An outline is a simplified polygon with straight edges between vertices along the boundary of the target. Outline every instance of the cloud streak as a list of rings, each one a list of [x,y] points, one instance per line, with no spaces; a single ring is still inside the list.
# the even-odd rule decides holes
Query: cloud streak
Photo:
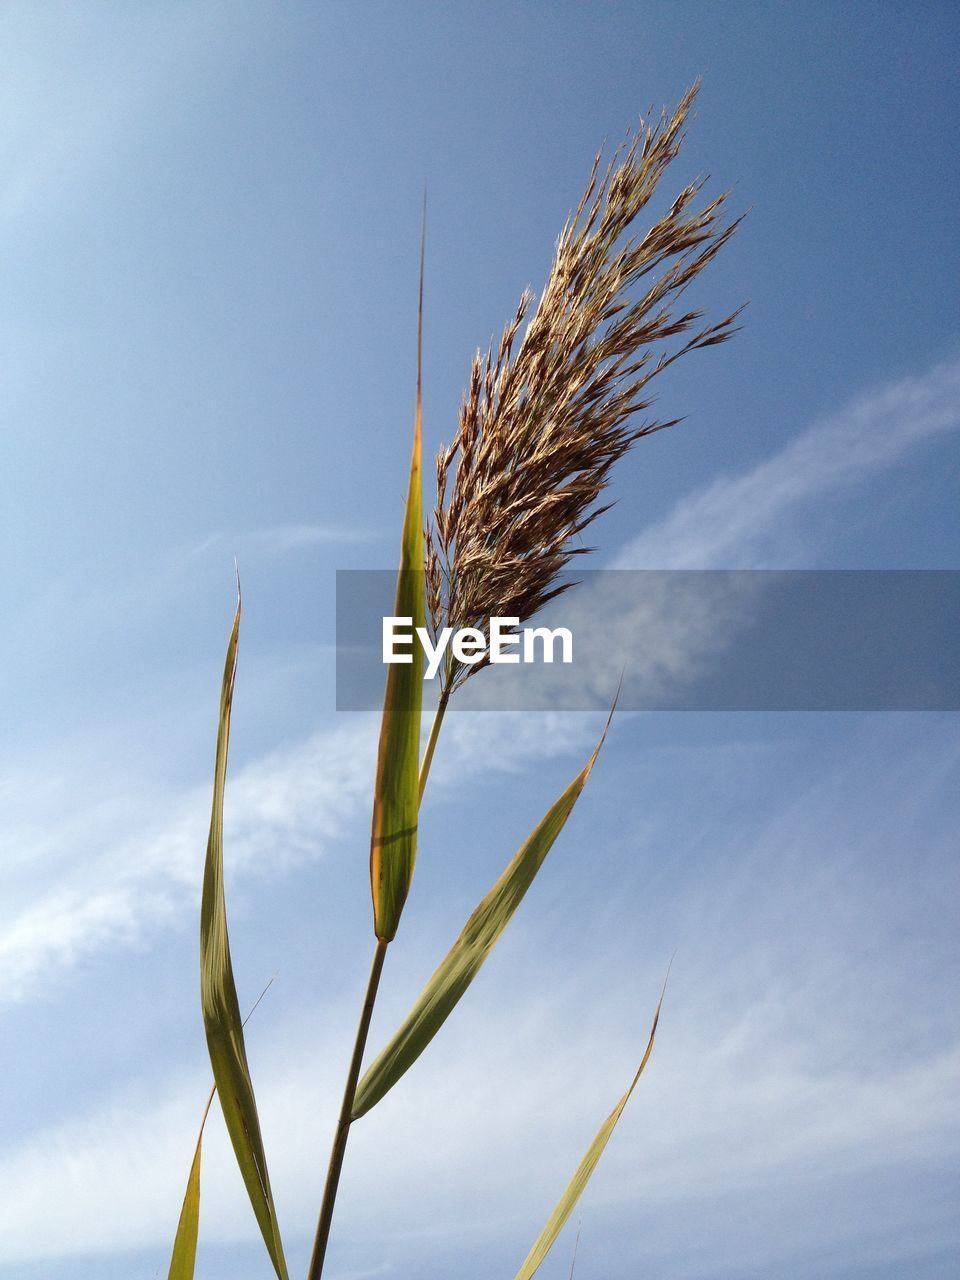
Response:
[[[663,521],[632,542],[615,561],[615,566],[709,567],[724,563],[753,563],[791,508],[897,462],[908,450],[960,425],[960,359],[861,397],[743,476],[723,478],[685,500]],[[36,983],[54,976],[103,946],[131,945],[197,897],[197,852],[203,845],[209,799],[207,785],[187,791],[162,811],[175,814],[158,829],[146,816],[151,807],[145,801],[131,824],[136,798],[116,797],[116,816],[138,832],[136,840],[114,840],[105,852],[74,850],[83,872],[57,877],[0,925],[0,998],[22,1000]],[[251,764],[230,780],[227,816],[231,866],[241,878],[260,863],[265,851],[281,849],[289,861],[319,856],[366,804],[372,770],[375,721],[369,718],[312,735],[307,741]],[[544,753],[566,752],[589,740],[584,719],[531,723],[520,717],[453,717],[445,734],[448,745],[438,764],[436,784],[452,784],[464,759],[487,768],[515,768]],[[738,615],[719,620],[707,601],[695,600],[676,616],[628,619],[623,624],[632,638],[638,625],[646,638],[644,655],[653,681],[696,670],[717,640],[718,626],[736,631]],[[332,532],[315,526],[281,526],[248,534],[250,545],[272,554],[318,543]],[[43,840],[55,864],[57,835],[46,833]],[[478,735],[487,734],[497,750],[478,750]],[[590,603],[573,595],[571,608],[590,611]],[[77,819],[74,813],[62,836],[73,840]],[[482,706],[486,695],[477,681],[476,697]],[[108,826],[109,804],[100,825]]]
[[[209,816],[209,787],[191,788],[160,806],[152,796],[118,797],[112,820],[110,808],[101,813],[97,831],[112,830],[112,840],[98,850],[95,837],[87,847],[73,845],[70,861],[61,856],[61,846],[76,838],[76,824],[66,821],[59,840],[48,832],[48,874],[32,860],[26,867],[33,883],[46,881],[46,886],[28,906],[6,919],[0,932],[0,991],[4,1000],[23,1000],[39,982],[53,980],[87,956],[106,946],[126,945],[149,938],[160,924],[177,916],[183,907],[198,900],[202,853]],[[365,794],[372,766],[374,740],[368,720],[317,734],[294,748],[277,752],[238,771],[230,782],[226,831],[232,870],[241,877],[255,873],[268,855],[271,868],[323,854]],[[158,811],[167,815],[159,825],[151,815]],[[123,829],[136,834],[117,838]]]
[[[0,835],[3,844],[20,849],[19,876],[8,883],[6,918],[0,917],[0,1003],[20,1002],[102,949],[143,945],[164,925],[179,926],[198,902],[210,801],[208,784],[160,799],[151,793],[120,794],[107,801],[94,801],[85,812],[80,797],[85,784],[77,777],[47,791],[44,827],[13,825]],[[251,763],[228,779],[224,837],[232,882],[238,886],[269,871],[272,876],[329,855],[332,847],[358,821],[368,802],[374,767],[377,720],[363,715]],[[436,768],[435,787],[454,787],[468,762],[473,773],[517,769],[530,761],[579,749],[595,732],[594,717],[545,717],[532,724],[527,717],[506,714],[484,718],[480,725],[452,717]],[[21,778],[10,786],[21,791],[29,782]],[[53,799],[64,809],[58,818]]]
[[[355,545],[377,541],[379,535],[368,530],[309,524],[291,524],[260,529],[243,536],[239,544],[267,556],[278,556],[321,545]]]
[[[795,537],[785,542],[782,532],[784,521],[806,502],[837,491],[894,465],[910,451],[960,426],[960,359],[946,360],[928,371],[865,393],[831,416],[805,430],[790,445],[744,474],[722,477],[680,501],[671,513],[626,546],[610,567],[680,569],[791,567],[803,562],[809,544],[800,546]]]
[[[724,477],[681,500],[669,515],[628,544],[610,565],[610,569],[703,570],[722,568],[794,567],[810,554],[811,539],[783,536],[791,516],[804,506],[897,464],[913,449],[960,426],[960,360],[952,360],[856,399],[828,419],[811,427],[779,452],[742,475]],[[765,593],[777,586],[776,575],[745,574],[713,581],[709,575],[646,575],[642,582],[624,582],[613,575],[587,573],[578,587],[549,606],[541,622],[568,627],[578,642],[575,667],[500,668],[494,681],[470,683],[461,697],[475,706],[544,708],[609,706],[623,671],[627,679],[626,706],[642,707],[682,696],[690,683],[709,674],[742,629],[754,620]],[[783,638],[767,627],[775,644]]]
[[[803,789],[790,773],[791,802],[746,842],[743,817],[721,836],[707,806],[684,833],[685,849],[710,847],[710,861],[692,869],[671,924],[684,938],[680,989],[667,1012],[671,1029],[588,1203],[597,1220],[622,1219],[622,1201],[647,1207],[621,1238],[637,1263],[652,1253],[677,1280],[733,1272],[746,1235],[751,1265],[778,1271],[811,1241],[783,1240],[777,1217],[778,1186],[809,1193],[812,1237],[857,1252],[884,1217],[924,1246],[956,1241],[945,1206],[923,1223],[915,1196],[885,1202],[884,1186],[905,1187],[955,1160],[960,1140],[946,1101],[960,1086],[960,1031],[943,1011],[942,945],[931,939],[930,914],[943,902],[948,849],[921,826],[956,767],[956,752],[880,750],[865,737]],[[657,882],[677,841],[669,806],[618,830],[626,849],[619,901],[645,904],[629,928],[607,927],[604,948],[565,982],[555,978],[545,933],[504,940],[514,987],[505,993],[493,965],[437,1043],[356,1139],[340,1224],[345,1271],[377,1273],[388,1248],[397,1267],[462,1248],[465,1240],[480,1254],[494,1237],[521,1257],[569,1170],[630,1073],[646,1015],[609,984],[610,973],[636,973],[635,929],[651,941],[657,930]],[[87,803],[67,779],[50,791],[44,842],[27,849],[20,828],[1,834],[20,854],[0,940],[0,993],[25,1001],[96,952],[148,942],[197,902],[210,785],[186,788],[159,807],[154,795],[129,794]],[[76,1120],[46,1128],[0,1154],[0,1263],[167,1247],[207,1075],[199,1045],[194,1065],[156,1097],[130,1086]],[[675,567],[756,558],[788,510],[895,462],[909,449],[956,426],[960,362],[865,398],[748,474],[709,486],[632,544],[622,559]],[[233,885],[326,857],[344,835],[362,829],[373,769],[376,718],[364,716],[239,768],[228,783],[227,843]],[[349,1012],[340,998],[278,1030],[256,1076],[286,1226],[302,1241],[315,1211],[317,1152],[332,1121]],[[451,716],[434,774],[440,789],[475,783],[478,769],[518,770],[532,759],[581,751],[594,735],[595,717]],[[254,1238],[219,1126],[212,1126],[205,1183],[204,1238],[232,1242]],[[710,1257],[673,1245],[692,1213],[724,1220]],[[914,956],[919,924],[903,919],[898,870],[909,871],[926,950]],[[396,970],[414,992],[436,957],[408,956]],[[870,890],[878,864],[899,857],[887,896]],[[618,794],[638,785],[637,759],[627,759]],[[644,778],[653,797],[665,792],[669,773]],[[654,992],[659,974],[649,970],[629,985]],[[860,786],[865,800],[851,813],[845,797]],[[916,993],[905,993],[905,975],[920,966]],[[386,1143],[396,1156],[391,1163],[372,1158]],[[585,989],[611,993],[583,1007]],[[685,786],[698,783],[685,753]],[[904,858],[904,848],[923,848],[924,860]],[[377,1251],[368,1245],[377,1206]],[[11,793],[30,781],[10,778]]]
[[[310,523],[290,523],[263,527],[239,533],[230,538],[222,532],[216,532],[180,552],[175,558],[180,568],[204,557],[214,548],[222,551],[225,546],[232,546],[238,554],[247,554],[270,559],[322,546],[343,546],[368,544],[378,541],[380,536],[372,530]]]
[[[813,1275],[819,1251],[855,1259],[875,1239],[881,1219],[906,1260],[958,1237],[950,1207],[902,1193],[957,1159],[960,1131],[950,1102],[960,1084],[960,1028],[934,982],[949,929],[947,905],[926,914],[926,954],[905,986],[914,935],[905,924],[902,892],[870,878],[876,865],[894,859],[920,894],[939,895],[951,852],[945,844],[918,867],[902,843],[932,799],[948,795],[959,746],[949,732],[933,738],[864,730],[839,769],[831,759],[771,819],[719,824],[707,805],[689,839],[711,842],[711,861],[686,886],[677,920],[688,920],[655,1057],[584,1203],[585,1261],[614,1226],[620,1266],[654,1259],[664,1277],[730,1276],[750,1265],[780,1274],[798,1256]],[[634,938],[583,920],[594,941],[561,976],[548,968],[553,924],[528,915],[526,928],[504,940],[510,954],[490,969],[396,1094],[357,1128],[337,1226],[342,1271],[377,1270],[389,1256],[391,1273],[442,1275],[445,1261],[467,1247],[478,1275],[519,1260],[591,1135],[621,1090],[640,1049],[659,974],[633,959]],[[131,1086],[83,1119],[52,1127],[0,1157],[0,1262],[141,1249],[159,1266],[169,1241],[206,1077],[198,1048],[196,1064],[155,1097]],[[334,1116],[350,1001],[344,995],[271,1028],[268,1048],[259,1048],[257,1086],[286,1238],[302,1252],[316,1209],[318,1154]],[[206,1144],[203,1239],[260,1247],[218,1124]],[[672,841],[670,805],[624,834],[649,855]],[[426,956],[401,961],[389,1002],[403,1008],[395,987],[415,991]],[[663,905],[653,896],[638,923],[648,936]],[[783,1189],[801,1206],[784,1231]],[[398,1009],[382,1009],[374,1040],[379,1043]],[[890,799],[882,813],[875,808],[876,783]],[[934,796],[916,792],[933,771]],[[635,775],[637,758],[623,762],[625,776]],[[630,970],[630,983],[608,980]]]

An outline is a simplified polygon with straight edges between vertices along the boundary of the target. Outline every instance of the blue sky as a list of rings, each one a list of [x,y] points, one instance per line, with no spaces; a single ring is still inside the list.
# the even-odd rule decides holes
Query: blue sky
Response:
[[[730,346],[684,361],[661,380],[661,407],[685,425],[641,442],[615,473],[616,508],[597,526],[595,567],[959,568],[960,413],[954,7],[777,3],[0,5],[0,226],[3,232],[0,694],[0,1277],[105,1280],[164,1275],[208,1075],[197,999],[197,914],[220,669],[232,612],[234,555],[243,569],[245,608],[227,808],[228,907],[242,1004],[276,974],[248,1042],[289,1260],[303,1274],[370,941],[367,846],[375,721],[333,711],[334,570],[394,564],[411,425],[418,228],[423,180],[429,187],[424,421],[429,449],[451,436],[471,354],[502,326],[524,285],[538,286],[597,146],[705,76],[696,120],[670,186],[707,172],[751,217],[699,286],[696,302],[718,311],[749,300],[745,329]],[[657,1053],[582,1204],[577,1277],[751,1280],[759,1276],[926,1280],[955,1272],[960,1044],[956,973],[958,723],[950,714],[664,714],[620,716],[585,795],[529,899],[442,1037],[352,1138],[328,1275],[511,1277],[594,1131],[633,1072],[668,958],[676,953]],[[412,896],[389,964],[370,1042],[387,1037],[473,906],[594,743],[596,716],[454,716],[439,749]],[[210,1280],[271,1274],[214,1113],[209,1129],[199,1275]],[[574,1227],[542,1271],[568,1275]]]

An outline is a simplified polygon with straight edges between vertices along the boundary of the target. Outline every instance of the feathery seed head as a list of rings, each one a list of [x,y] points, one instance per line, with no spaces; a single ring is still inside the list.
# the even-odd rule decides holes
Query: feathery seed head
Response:
[[[433,527],[426,530],[427,597],[432,627],[487,627],[490,616],[517,616],[522,624],[567,586],[556,579],[571,557],[589,549],[573,542],[607,507],[597,504],[615,463],[637,439],[680,421],[636,420],[651,404],[646,387],[655,376],[688,352],[726,341],[733,333],[738,312],[700,328],[701,311],[679,311],[675,305],[681,294],[730,238],[741,220],[721,225],[725,194],[696,209],[702,181],[684,187],[666,212],[641,237],[630,230],[682,145],[684,127],[699,86],[694,83],[670,118],[664,110],[655,125],[644,124],[615,151],[601,176],[601,153],[596,157],[584,195],[562,231],[548,278],[537,305],[525,291],[496,348],[475,355],[454,441],[437,458],[437,500]],[[450,693],[484,664],[463,665],[450,658],[444,674],[443,691]]]

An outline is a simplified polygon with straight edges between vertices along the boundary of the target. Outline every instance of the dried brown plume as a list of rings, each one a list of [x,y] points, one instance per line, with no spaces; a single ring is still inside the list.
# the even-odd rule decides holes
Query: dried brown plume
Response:
[[[489,616],[517,616],[522,624],[567,586],[556,579],[571,557],[590,549],[572,541],[608,507],[596,503],[609,481],[611,468],[636,440],[679,421],[636,420],[652,403],[646,388],[655,376],[689,351],[722,343],[732,335],[738,312],[700,328],[701,311],[679,312],[675,305],[683,291],[731,237],[740,220],[721,225],[725,193],[696,210],[702,180],[681,189],[668,211],[641,236],[628,233],[683,143],[685,125],[699,86],[694,83],[671,117],[664,111],[654,125],[642,124],[614,153],[601,177],[601,152],[595,160],[584,196],[562,231],[544,290],[519,341],[533,298],[525,292],[496,349],[475,356],[456,435],[437,458],[438,495],[433,528],[426,531],[428,604],[433,628],[474,626],[485,632]],[[442,688],[449,693],[484,664],[460,665],[450,657]]]

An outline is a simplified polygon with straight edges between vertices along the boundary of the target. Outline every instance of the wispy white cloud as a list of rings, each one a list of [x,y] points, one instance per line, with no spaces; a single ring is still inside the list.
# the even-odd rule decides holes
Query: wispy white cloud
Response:
[[[669,1010],[659,1048],[583,1208],[590,1221],[611,1222],[635,1249],[658,1218],[675,1220],[728,1195],[740,1202],[731,1212],[742,1227],[767,1215],[771,1191],[785,1180],[821,1183],[819,1234],[858,1235],[881,1169],[903,1181],[956,1156],[960,1140],[947,1103],[960,1085],[960,1041],[922,1057],[896,1060],[866,1079],[861,1066],[812,1061],[801,1038],[786,1037],[762,999],[725,1028],[721,1006],[711,1018]],[[524,1000],[472,1001],[431,1056],[416,1066],[396,1097],[356,1129],[338,1225],[341,1250],[361,1272],[387,1253],[400,1263],[415,1244],[422,1258],[454,1243],[488,1247],[499,1239],[522,1255],[596,1128],[618,1096],[635,1064],[642,1031],[627,1034],[611,1001],[593,1001],[589,1016],[561,981],[544,994],[529,959],[514,975],[516,986],[537,993]],[[84,1118],[41,1133],[0,1159],[5,1196],[0,1208],[0,1263],[139,1248],[164,1252],[181,1192],[207,1073],[200,1066],[156,1097],[131,1088]],[[340,1064],[349,1046],[325,1026],[323,1037],[306,1040],[291,1027],[262,1059],[256,1082],[283,1224],[289,1241],[302,1240],[311,1228],[319,1192],[317,1156],[333,1123]],[[210,1242],[254,1241],[256,1232],[215,1111],[205,1147],[203,1233]],[[761,983],[798,1016],[811,1016],[801,979],[766,972]],[[750,1248],[775,1267],[783,1246],[770,1222],[761,1240],[753,1233]],[[820,1031],[843,1038],[848,1028],[827,1007],[819,1011]],[[858,1214],[831,1201],[839,1191],[860,1198]],[[620,1217],[626,1205],[633,1219],[643,1205],[643,1228]],[[899,1220],[907,1226],[912,1210],[904,1203]],[[589,976],[604,989],[599,964]],[[334,1009],[346,1026],[352,1010]],[[832,976],[842,981],[842,956]],[[548,1059],[542,1045],[558,1046]]]
[[[927,441],[960,428],[960,358],[943,362],[924,374],[899,381],[861,396],[745,474],[722,477],[680,500],[670,514],[625,546],[608,567],[615,570],[750,568],[786,569],[805,565],[818,554],[817,521],[794,521],[801,510],[894,465]],[[654,705],[658,699],[683,691],[684,682],[701,677],[755,614],[759,598],[776,580],[749,574],[716,582],[703,577],[649,578],[632,590],[614,577],[587,575],[587,581],[551,606],[551,624],[567,626],[578,640],[578,653],[590,654],[570,670],[559,665],[498,670],[496,683],[470,684],[464,697],[479,706],[602,706],[613,698],[621,671],[627,672],[633,705]]]
[[[939,961],[936,951],[906,980],[913,939],[903,930],[902,893],[871,881],[871,868],[894,855],[916,822],[915,781],[929,776],[933,744],[865,733],[840,770],[829,764],[796,793],[794,805],[746,832],[739,821],[719,829],[705,810],[701,835],[712,842],[715,866],[684,886],[685,908],[695,924],[682,942],[655,1056],[583,1206],[588,1242],[613,1231],[624,1256],[657,1257],[665,1275],[725,1275],[748,1263],[776,1274],[791,1257],[863,1249],[883,1216],[904,1255],[956,1237],[948,1204],[925,1205],[902,1191],[957,1158],[960,1133],[951,1102],[960,1083],[960,1029],[940,988],[924,990]],[[649,960],[628,962],[636,941],[611,930],[580,972],[549,969],[548,925],[528,916],[528,927],[506,940],[508,961],[477,985],[435,1045],[354,1136],[337,1231],[344,1271],[378,1270],[389,1255],[393,1270],[466,1246],[478,1260],[493,1244],[518,1260],[635,1063],[659,977]],[[2,1262],[134,1248],[166,1250],[207,1074],[198,1062],[158,1097],[129,1087],[85,1119],[50,1128],[0,1157]],[[332,1125],[351,1009],[338,997],[273,1029],[272,1046],[259,1044],[258,1093],[287,1240],[303,1242],[312,1225],[319,1190],[317,1152]],[[203,1238],[210,1241],[254,1241],[255,1229],[215,1115],[206,1147]],[[670,840],[670,806],[630,836],[652,852]],[[944,848],[914,871],[914,892],[934,893],[950,851]],[[784,1231],[781,1190],[789,1185],[808,1215]],[[399,985],[414,991],[424,957],[407,955]],[[941,799],[948,794],[956,742],[934,784]],[[401,1008],[395,987],[375,1041]],[[812,863],[810,851],[826,844],[827,857]],[[875,783],[890,801],[877,811]],[[640,926],[649,931],[653,916],[640,910]],[[693,1217],[704,1226],[688,1240]]]
[[[784,526],[788,518],[805,503],[857,483],[872,474],[895,465],[908,452],[927,441],[960,427],[960,359],[952,358],[925,372],[865,393],[828,418],[808,428],[782,450],[744,474],[721,477],[679,502],[670,514],[626,546],[610,568],[781,568],[809,562],[811,543]]]
[[[733,1186],[755,1213],[779,1178],[814,1182],[821,1227],[855,1239],[858,1226],[838,1204],[887,1171],[902,1180],[956,1154],[957,1132],[944,1103],[960,1082],[960,1039],[950,1027],[922,1046],[925,1010],[898,1007],[896,1043],[875,1030],[892,1022],[887,991],[908,968],[902,934],[867,929],[856,889],[809,852],[839,827],[836,797],[864,776],[888,799],[887,811],[844,831],[847,855],[869,866],[909,836],[908,825],[890,822],[891,805],[906,813],[936,770],[910,779],[890,761],[853,752],[845,770],[832,777],[833,807],[816,786],[805,790],[751,848],[716,848],[716,868],[685,903],[699,942],[684,955],[700,986],[699,1001],[678,1000],[648,1082],[617,1145],[592,1200],[596,1213],[615,1212],[618,1196],[688,1219],[691,1203],[707,1209]],[[491,1233],[525,1242],[556,1194],[558,1160],[573,1164],[636,1056],[637,1028],[624,1029],[622,992],[581,1005],[584,986],[622,968],[631,936],[568,985],[553,977],[544,995],[541,955],[515,950],[517,988],[536,998],[492,996],[481,986],[445,1037],[369,1124],[358,1129],[341,1221],[359,1272],[383,1265],[365,1245],[374,1204],[397,1258],[413,1247],[410,1222],[422,1222],[427,1187],[435,1210],[422,1232],[436,1244]],[[163,821],[129,821],[158,811],[152,796],[101,797],[93,812],[46,779],[48,821],[42,841],[26,849],[19,830],[11,846],[21,851],[0,939],[1,992],[20,1000],[97,951],[150,938],[199,894],[198,855],[205,837],[210,788],[189,788],[165,803]],[[0,1155],[0,1183],[13,1189],[0,1205],[1,1261],[166,1245],[206,1073],[198,1054],[198,1066],[149,1105],[134,1089],[107,1100],[85,1118],[42,1131]],[[896,461],[913,444],[956,426],[957,363],[862,401],[747,476],[723,481],[691,499],[632,546],[628,563],[681,564],[749,563],[787,509],[818,493]],[[367,805],[376,729],[372,717],[320,733],[237,771],[230,783],[228,813],[231,872],[242,884],[282,850],[289,865],[324,855]],[[332,1116],[348,1012],[336,1002],[321,1012],[323,1044],[291,1026],[257,1078],[278,1183],[293,1232],[305,1233],[315,1208],[317,1155]],[[470,768],[516,768],[543,754],[580,751],[593,734],[595,720],[486,716],[450,717],[435,781],[451,787]],[[207,1147],[206,1237],[233,1241],[253,1235],[217,1126]],[[752,1244],[759,1265],[776,1268],[781,1248],[773,1226]],[[649,848],[669,847],[671,830],[644,825],[636,836]],[[757,875],[782,862],[790,870],[758,891]],[[390,1167],[372,1157],[385,1141],[398,1155]],[[896,921],[892,903],[875,901],[878,922]],[[859,984],[856,1016],[842,1003],[851,983]],[[474,1208],[477,1184],[492,1188],[481,1210]],[[678,1276],[710,1273],[692,1258]],[[136,840],[109,838],[111,829],[137,830]],[[906,1229],[915,1225],[907,1202],[897,1210]],[[531,1151],[531,1116],[538,1117],[539,1146]],[[837,928],[822,934],[826,903]],[[939,873],[928,855],[925,876]],[[303,1125],[304,1105],[317,1124]],[[10,778],[11,792],[30,781]]]
[[[239,546],[246,547],[268,556],[277,556],[304,549],[324,545],[345,545],[366,543],[377,540],[378,534],[369,530],[310,524],[289,524],[258,529],[240,537]]]
[[[46,860],[33,856],[22,867],[34,890],[31,902],[8,915],[0,928],[0,991],[6,1000],[22,1000],[37,982],[53,980],[85,957],[104,947],[147,941],[159,925],[176,915],[177,908],[199,896],[198,851],[203,848],[209,815],[209,787],[190,788],[158,805],[155,795],[119,796],[112,814],[108,804],[87,834],[95,839],[77,845],[78,823],[76,812],[57,817],[47,810]],[[321,856],[358,804],[370,782],[374,737],[367,719],[315,735],[297,747],[274,753],[240,770],[231,782],[226,827],[232,865],[241,877],[262,867],[267,857],[272,868],[310,856]],[[112,833],[103,844],[95,840],[107,831]]]
[[[210,801],[209,783],[160,797],[151,791],[122,791],[111,796],[82,796],[89,780],[62,775],[38,788],[21,776],[0,779],[0,792],[18,793],[20,803],[6,811],[0,842],[19,853],[6,867],[7,887],[0,919],[0,1003],[23,1000],[40,985],[54,982],[85,958],[103,949],[147,944],[160,927],[184,919],[183,907],[197,902]],[[225,837],[234,884],[324,857],[369,802],[377,729],[374,716],[359,716],[238,769],[228,784]],[[435,782],[439,786],[455,784],[469,762],[472,777],[485,771],[515,769],[532,759],[577,749],[594,731],[593,718],[503,716],[450,718],[443,751],[438,755]]]
[[[378,541],[379,535],[373,530],[343,526],[292,523],[267,526],[230,535],[220,531],[213,533],[199,542],[174,553],[170,561],[179,568],[184,567],[215,549],[221,552],[228,549],[239,555],[250,554],[258,557],[273,558],[317,547],[360,545]]]
[[[960,359],[862,397],[744,476],[725,478],[680,503],[672,514],[625,549],[616,564],[708,567],[722,562],[751,563],[790,507],[896,462],[911,446],[960,425]],[[162,807],[176,815],[158,829],[148,820],[129,821],[133,798],[115,797],[116,810],[137,833],[136,853],[126,841],[107,840],[106,852],[91,852],[81,861],[82,873],[58,878],[54,887],[34,872],[32,901],[15,886],[6,900],[14,906],[0,930],[0,989],[7,999],[23,998],[33,983],[73,965],[82,956],[107,945],[127,945],[173,915],[185,896],[197,895],[196,852],[202,845],[209,796],[205,785]],[[231,781],[229,812],[232,857],[239,875],[256,866],[262,850],[283,848],[289,857],[316,856],[366,802],[371,773],[374,727],[367,722],[316,734],[306,742],[251,765]],[[568,751],[588,742],[593,725],[583,722],[452,716],[446,731],[448,746],[438,761],[436,783],[452,782],[465,759],[475,768],[514,768],[537,755]],[[658,616],[654,599],[643,618],[626,617],[624,644],[636,679],[633,636],[644,634],[644,658],[653,682],[697,670],[723,630],[738,626],[737,609],[720,618],[710,599],[683,599],[676,615]],[[246,535],[250,545],[274,553],[315,544],[326,538],[362,536],[343,531],[300,525],[263,529]],[[481,704],[503,705],[502,688],[482,687],[482,678],[473,685]],[[61,828],[60,844],[76,849],[77,810]],[[55,819],[41,836],[52,866],[56,860],[57,827]],[[598,613],[587,595],[578,603],[574,592],[570,609]],[[104,801],[101,832],[111,809]],[[545,685],[545,706],[553,695]]]

